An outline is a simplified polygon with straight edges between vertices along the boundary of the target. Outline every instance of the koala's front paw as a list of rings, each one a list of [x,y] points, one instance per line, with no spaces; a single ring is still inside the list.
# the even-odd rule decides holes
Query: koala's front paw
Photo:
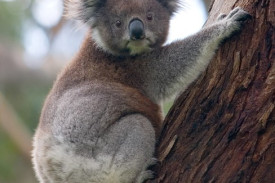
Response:
[[[246,20],[252,16],[247,12],[242,9],[243,8],[237,7],[230,11],[230,12],[228,15],[224,14],[220,14],[218,18],[218,21],[223,21],[221,20],[230,21],[234,21],[241,22]]]
[[[218,18],[217,17],[218,22],[224,25],[224,36],[227,37],[231,36],[234,33],[240,30],[241,28],[242,23],[246,20],[250,18],[251,18],[251,16],[250,14],[239,7],[237,7],[232,10],[231,11],[228,15],[224,14],[220,14]]]

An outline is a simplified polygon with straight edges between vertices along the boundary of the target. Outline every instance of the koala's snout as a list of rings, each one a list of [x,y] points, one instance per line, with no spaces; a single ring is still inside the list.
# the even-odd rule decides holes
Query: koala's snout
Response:
[[[130,38],[133,40],[140,40],[145,38],[144,27],[144,25],[142,21],[138,19],[134,19],[130,22],[129,26],[129,30]]]

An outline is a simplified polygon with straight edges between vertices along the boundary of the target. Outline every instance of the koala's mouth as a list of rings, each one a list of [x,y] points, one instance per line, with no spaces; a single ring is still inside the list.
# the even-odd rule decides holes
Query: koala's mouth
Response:
[[[152,41],[150,39],[146,38],[147,39],[137,40],[130,40],[126,43],[126,47],[129,51],[131,56],[132,55],[136,55],[151,51],[153,46]]]

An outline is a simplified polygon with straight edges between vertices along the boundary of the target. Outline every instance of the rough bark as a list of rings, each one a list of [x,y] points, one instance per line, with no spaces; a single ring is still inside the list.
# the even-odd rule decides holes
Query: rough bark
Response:
[[[157,178],[151,182],[169,183],[208,182],[226,183],[243,182],[275,183],[275,177],[275,52],[275,0],[215,0],[210,9],[209,19],[206,24],[211,24],[220,12],[228,13],[234,7],[239,6],[248,11],[254,17],[246,23],[242,32],[229,39],[219,50],[204,74],[178,98],[166,118],[163,131],[156,150],[160,161],[156,168]]]
[[[210,6],[213,1],[214,0],[203,0],[205,4],[206,9],[208,10]]]

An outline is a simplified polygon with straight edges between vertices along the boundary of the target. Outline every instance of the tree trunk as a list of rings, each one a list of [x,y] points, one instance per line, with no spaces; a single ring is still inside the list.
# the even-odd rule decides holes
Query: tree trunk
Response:
[[[275,0],[215,0],[210,9],[210,17],[206,24],[212,24],[220,12],[227,13],[236,6],[240,6],[254,17],[246,23],[241,33],[234,36],[228,40],[221,47],[204,74],[178,98],[166,118],[163,131],[157,147],[157,155],[160,162],[155,168],[157,178],[150,182],[173,183],[181,183],[212,182],[223,183],[244,182],[275,183],[275,177],[275,60]]]
[[[212,2],[212,0],[203,0],[204,3],[207,10],[209,10],[209,8]]]

